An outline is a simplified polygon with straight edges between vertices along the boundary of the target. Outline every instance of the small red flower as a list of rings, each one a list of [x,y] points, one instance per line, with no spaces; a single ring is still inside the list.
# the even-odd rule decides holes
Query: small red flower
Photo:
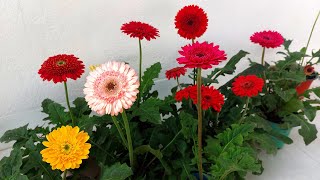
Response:
[[[178,34],[182,37],[188,39],[194,39],[203,35],[207,28],[208,24],[208,20],[207,15],[204,11],[203,9],[198,6],[194,5],[190,5],[182,8],[177,14],[175,18],[175,26],[177,30],[178,28]]]
[[[308,90],[311,85],[313,81],[314,80],[307,80],[303,82],[302,82],[296,87],[296,91],[298,96],[304,94],[305,91]]]
[[[211,106],[215,111],[220,112],[224,103],[224,96],[216,89],[212,86],[202,86],[201,89],[201,105],[203,110],[208,110]],[[192,99],[193,103],[196,104],[197,104],[197,87],[195,84],[194,86],[190,86],[177,92],[175,98],[176,100],[180,102],[181,101],[184,99]]]
[[[261,92],[264,85],[264,80],[254,75],[249,75],[245,76],[238,76],[232,84],[232,91],[233,91],[235,95],[242,97],[250,97],[257,96],[259,92]]]
[[[156,39],[156,37],[159,37],[159,30],[150,25],[146,23],[131,21],[131,22],[123,24],[121,28],[122,32],[134,38],[138,38],[141,40],[145,38],[145,39],[149,41],[152,39]]]
[[[250,38],[250,40],[254,43],[256,43],[262,46],[262,47],[269,48],[275,48],[280,46],[284,43],[284,39],[281,34],[275,31],[272,31],[268,30],[270,31],[266,31],[258,32],[254,33]]]
[[[310,66],[312,65],[308,65],[304,67],[304,71],[305,75],[309,76],[310,75],[314,73],[315,71],[314,72],[314,67]]]
[[[66,82],[68,77],[74,80],[77,80],[75,79],[80,78],[84,71],[85,66],[84,66],[83,62],[73,55],[60,54],[55,56],[50,57],[45,61],[44,61],[39,70],[38,73],[43,80],[47,80],[49,81],[53,80],[54,83],[62,82]]]
[[[183,67],[177,67],[166,71],[166,77],[169,81],[171,78],[177,79],[175,78],[179,78],[181,75],[185,75],[185,74],[187,70]]]
[[[222,60],[226,60],[227,59],[226,55],[224,51],[220,50],[218,45],[216,46],[215,47],[213,43],[202,42],[204,43],[195,42],[197,43],[187,45],[183,47],[181,51],[178,52],[183,56],[178,58],[177,59],[177,60],[179,64],[185,64],[186,69],[187,68],[200,68],[205,69],[212,68],[212,65],[218,65]]]

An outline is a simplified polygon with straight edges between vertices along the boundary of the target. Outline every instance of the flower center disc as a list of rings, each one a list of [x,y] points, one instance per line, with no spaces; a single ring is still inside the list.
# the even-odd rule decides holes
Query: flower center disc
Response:
[[[61,66],[65,65],[67,63],[65,61],[61,60],[57,62],[56,65]]]
[[[71,145],[67,143],[63,145],[62,150],[64,154],[69,154],[71,150]]]
[[[192,20],[188,20],[187,23],[188,25],[192,26],[193,25],[193,21]]]
[[[267,40],[270,40],[270,38],[266,36],[262,37]]]
[[[243,87],[247,89],[251,88],[253,85],[253,83],[251,82],[247,82],[249,81],[245,82],[242,84],[242,88]]]
[[[116,83],[112,81],[108,83],[107,82],[106,89],[108,92],[113,92],[116,88]]]
[[[202,53],[197,53],[196,56],[200,58],[206,55]]]

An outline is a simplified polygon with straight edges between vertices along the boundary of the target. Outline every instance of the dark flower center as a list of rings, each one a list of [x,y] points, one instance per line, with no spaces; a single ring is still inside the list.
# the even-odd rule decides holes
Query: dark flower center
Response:
[[[107,91],[111,92],[115,89],[116,85],[117,84],[113,82],[109,82],[106,86]]]
[[[270,40],[270,38],[266,36],[262,37],[266,40]]]
[[[194,22],[192,20],[188,20],[187,23],[189,26],[192,26]]]
[[[309,68],[308,67],[307,72],[311,73],[309,72],[313,72],[313,68]]]
[[[61,60],[59,60],[56,64],[56,65],[61,66],[65,65],[67,63],[65,61]]]
[[[211,97],[207,95],[205,95],[204,98],[204,100],[209,101],[211,100]]]
[[[68,151],[69,149],[70,151],[70,147],[67,143],[65,146],[64,144],[64,150]]]
[[[196,56],[200,58],[206,55],[203,53],[197,53]]]
[[[252,82],[248,81],[247,81],[243,83],[242,86],[243,88],[247,89],[252,88],[253,84]]]

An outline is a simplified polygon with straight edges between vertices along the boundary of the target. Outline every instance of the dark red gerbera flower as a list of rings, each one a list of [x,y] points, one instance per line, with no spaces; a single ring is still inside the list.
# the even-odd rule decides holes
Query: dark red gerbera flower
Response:
[[[185,74],[187,70],[183,67],[177,67],[166,71],[166,77],[169,81],[171,78],[177,79],[175,78],[179,78],[181,75],[185,75]]]
[[[40,69],[39,69],[38,73],[43,80],[47,80],[49,81],[53,80],[54,83],[62,82],[66,82],[68,77],[69,78],[76,80],[78,77],[79,79],[84,72],[84,70],[85,66],[84,66],[83,62],[73,55],[60,54],[55,56],[50,57],[42,64]]]
[[[122,32],[134,38],[138,38],[141,40],[144,38],[149,41],[152,39],[156,39],[156,37],[159,37],[159,30],[150,25],[146,23],[131,21],[131,22],[123,24],[121,28]]]
[[[298,96],[304,94],[305,91],[308,90],[311,85],[313,81],[314,80],[307,80],[303,82],[302,82],[296,87],[296,91]]]
[[[202,86],[201,89],[201,105],[203,110],[208,110],[211,106],[215,111],[220,112],[222,107],[224,103],[224,96],[216,89],[212,86]],[[181,101],[184,99],[192,99],[193,103],[196,104],[197,104],[197,87],[198,86],[194,85],[183,89],[177,92],[175,98],[177,101]]]
[[[258,32],[254,33],[250,38],[250,40],[254,43],[256,43],[262,46],[262,47],[269,48],[275,48],[280,46],[284,43],[284,39],[281,34],[275,31],[272,31],[268,30],[270,31],[266,31]]]
[[[259,92],[261,92],[264,85],[264,80],[261,78],[256,77],[258,76],[252,75],[249,75],[245,76],[238,76],[232,84],[232,91],[233,91],[235,95],[242,97],[250,97],[257,96]]]
[[[314,72],[314,67],[310,66],[312,65],[308,65],[304,67],[304,71],[305,75],[309,76],[310,75],[314,73],[315,71]]]
[[[177,59],[178,63],[181,64],[185,64],[186,69],[187,68],[198,68],[207,69],[212,67],[212,65],[218,65],[222,60],[226,60],[227,58],[225,52],[219,49],[219,46],[214,46],[214,44],[212,43],[202,42],[204,43],[195,42],[197,43],[187,45],[183,47],[181,51],[178,52],[183,56],[178,58]]]
[[[182,8],[177,14],[175,18],[175,26],[177,30],[178,28],[178,34],[182,37],[188,39],[194,39],[203,35],[207,28],[208,24],[208,20],[207,15],[204,11],[203,9],[198,6],[194,5],[190,5]]]

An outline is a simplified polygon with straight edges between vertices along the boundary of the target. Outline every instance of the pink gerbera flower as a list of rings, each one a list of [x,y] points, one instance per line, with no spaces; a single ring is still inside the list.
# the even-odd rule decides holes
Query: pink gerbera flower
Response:
[[[186,69],[187,68],[198,68],[207,69],[212,68],[212,65],[218,65],[222,60],[226,60],[227,58],[225,52],[219,49],[219,46],[214,46],[214,44],[212,43],[202,42],[204,43],[195,42],[197,43],[187,45],[183,47],[181,51],[178,52],[183,56],[178,58],[177,59],[177,60],[179,64],[185,64]]]
[[[91,109],[101,115],[106,114],[110,114],[115,117],[119,113],[123,112],[123,109],[127,109],[131,107],[137,97],[139,84],[138,77],[135,71],[128,65],[122,62],[108,62],[99,66],[93,71],[89,75],[85,84],[84,92],[86,101]]]

